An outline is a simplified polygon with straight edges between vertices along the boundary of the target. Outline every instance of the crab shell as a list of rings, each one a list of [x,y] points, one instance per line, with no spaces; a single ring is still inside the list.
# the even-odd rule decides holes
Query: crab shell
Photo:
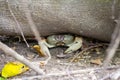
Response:
[[[48,36],[46,41],[47,41],[48,44],[58,46],[66,46],[74,42],[75,37],[71,35],[50,35],[52,36]]]

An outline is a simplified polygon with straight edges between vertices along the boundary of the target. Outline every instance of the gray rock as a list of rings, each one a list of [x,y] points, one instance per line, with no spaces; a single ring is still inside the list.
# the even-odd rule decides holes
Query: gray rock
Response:
[[[90,37],[101,40],[106,41],[110,41],[110,38],[115,26],[114,20],[110,17],[112,17],[112,13],[111,9],[112,5],[112,0],[28,0],[29,2],[29,9],[31,10],[32,16],[33,19],[42,37],[43,36],[47,36],[53,34],[66,33],[70,33],[82,36]],[[6,0],[0,0],[0,35],[20,35],[20,33],[18,28],[12,16],[11,15],[9,10],[7,6],[8,4],[4,1]],[[28,24],[23,10],[22,10],[23,8],[21,0],[9,0],[9,4],[13,12],[20,24],[25,36],[33,36]],[[118,0],[115,11],[115,19],[117,19],[119,11],[120,11],[120,1]]]

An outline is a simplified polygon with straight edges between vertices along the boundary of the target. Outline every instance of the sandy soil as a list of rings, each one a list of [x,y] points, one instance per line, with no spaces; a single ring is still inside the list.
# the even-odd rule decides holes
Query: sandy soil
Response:
[[[106,48],[100,48],[99,53],[95,50],[91,51],[89,49],[87,53],[86,51],[85,53],[78,56],[77,56],[76,60],[73,61],[75,62],[70,63],[71,59],[76,55],[80,53],[81,49],[73,53],[69,54],[64,54],[64,49],[65,51],[66,47],[58,47],[50,49],[50,52],[52,56],[52,58],[46,66],[42,67],[47,74],[52,74],[61,73],[65,71],[67,71],[69,73],[70,71],[81,70],[85,70],[85,72],[82,72],[78,74],[73,75],[69,75],[61,76],[60,74],[57,76],[51,76],[43,78],[42,80],[98,80],[103,77],[107,75],[112,74],[110,73],[116,70],[116,68],[113,68],[104,70],[100,69],[88,71],[87,70],[92,68],[92,69],[97,67],[97,68],[101,66],[100,64],[103,62],[105,55],[104,51],[105,51]],[[2,41],[10,47],[14,49],[16,51],[21,55],[23,55],[23,56],[31,61],[39,61],[47,59],[44,57],[39,56],[37,52],[34,49],[28,48],[27,47],[23,41],[21,42],[13,38],[13,39],[8,38],[6,39],[1,38],[1,42]],[[4,52],[0,50],[0,71],[4,65],[5,64],[8,62],[13,61],[17,61],[14,58],[8,55],[4,54]],[[20,75],[10,78],[9,78],[10,80],[14,79],[16,80],[21,78],[23,80],[30,80],[29,77],[33,76],[38,75],[37,73],[32,70],[30,70]],[[120,65],[120,52],[118,51],[115,56],[109,67],[114,65],[115,66]],[[36,41],[30,41],[32,40],[28,41],[30,46],[34,46],[32,45],[37,44]],[[91,64],[91,60],[97,60],[95,59],[101,60],[101,63],[99,62],[93,64],[92,62]],[[41,80],[39,79],[30,79],[33,80]],[[79,58],[79,56],[82,56],[82,58]],[[66,68],[69,66],[69,69]],[[27,78],[29,79],[26,79]]]

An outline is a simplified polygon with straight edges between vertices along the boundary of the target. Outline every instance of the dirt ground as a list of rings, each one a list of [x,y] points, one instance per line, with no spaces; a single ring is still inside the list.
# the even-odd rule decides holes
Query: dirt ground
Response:
[[[29,77],[38,75],[37,73],[32,70],[30,70],[20,75],[10,78],[8,79],[11,80],[16,80],[20,79],[25,80],[98,80],[110,74],[116,70],[117,68],[116,66],[120,66],[120,53],[119,48],[109,67],[115,66],[115,67],[114,68],[110,68],[105,70],[100,69],[88,71],[87,70],[96,68],[100,68],[103,61],[105,57],[105,49],[108,47],[104,45],[104,46],[99,47],[97,48],[93,48],[86,51],[78,56],[77,57],[72,63],[71,61],[72,59],[83,50],[84,50],[84,48],[77,51],[73,53],[69,54],[64,54],[65,49],[67,49],[67,47],[57,47],[50,49],[49,49],[52,56],[51,60],[49,62],[46,66],[42,67],[43,69],[47,74],[54,73],[54,74],[63,72],[65,71],[68,72],[68,75],[60,76],[62,75],[58,74],[58,76],[51,76],[45,77],[41,79],[35,78],[37,79],[30,79]],[[47,59],[45,57],[41,57],[34,49],[30,48],[28,48],[24,42],[19,42],[19,40],[15,38],[4,38],[6,39],[0,38],[1,41],[6,44],[10,47],[14,49],[16,51],[21,55],[23,55],[23,56],[31,61],[39,61]],[[10,56],[5,54],[4,52],[0,50],[0,72],[2,68],[7,62],[13,61],[17,61],[12,57]],[[69,75],[69,71],[75,71],[77,70],[85,70],[85,71],[78,74],[75,74]],[[37,44],[37,42],[32,40],[29,40],[28,42],[30,46]],[[102,44],[102,42],[101,42],[96,42],[100,44]],[[89,40],[87,44],[89,44],[90,41]],[[105,80],[109,80],[111,79],[107,79]],[[92,43],[95,44],[97,44],[96,43]]]

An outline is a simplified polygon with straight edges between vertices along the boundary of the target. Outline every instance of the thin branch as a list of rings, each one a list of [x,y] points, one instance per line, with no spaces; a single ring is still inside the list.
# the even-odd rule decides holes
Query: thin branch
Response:
[[[112,7],[111,6],[111,11],[112,15],[111,13],[112,17],[111,17],[114,21],[115,17],[116,7],[116,5],[118,1],[119,0],[113,0]]]
[[[20,25],[15,16],[9,4],[9,2],[10,1],[6,0],[8,7],[9,10],[11,15],[12,15],[13,18],[16,23],[17,26],[20,31],[22,37],[28,48],[29,47],[30,47],[26,40],[23,32]]]
[[[116,71],[111,74],[110,79],[113,80],[118,80],[120,77],[120,69],[117,69]]]
[[[116,27],[112,35],[111,43],[110,44],[107,50],[106,49],[107,56],[104,61],[103,64],[103,66],[106,66],[104,67],[108,66],[109,63],[114,56],[116,51],[119,46],[120,42],[120,16],[118,20],[116,20],[117,25],[116,23]]]
[[[6,45],[0,41],[0,49],[4,51],[6,54],[10,55],[15,58],[21,62],[25,64],[29,67],[35,71],[40,74],[44,74],[43,70],[39,68],[40,67],[33,64],[28,60],[22,56],[20,55],[15,51],[10,48]]]
[[[119,47],[120,41],[120,15],[118,20],[116,20],[117,25],[116,23],[116,27],[112,35],[112,39],[110,44],[107,50],[106,49],[107,56],[105,60],[104,61],[103,65],[104,67],[108,66],[108,65],[113,57],[114,57],[115,53],[116,52],[118,47]],[[118,80],[118,79],[120,76],[120,69],[116,70],[118,71],[113,72],[113,73],[106,76],[99,80],[107,80],[105,79],[111,78],[111,80]]]
[[[98,80],[105,80],[109,79],[114,80],[118,80],[120,77],[120,69],[117,69],[117,70],[111,73],[100,79]]]
[[[26,17],[29,24],[29,26],[34,34],[35,37],[38,42],[38,43],[41,48],[41,49],[44,53],[44,54],[48,56],[48,59],[45,61],[44,61],[46,65],[47,63],[51,58],[51,55],[46,45],[43,43],[38,30],[37,29],[36,24],[35,26],[33,19],[32,21],[31,13],[28,7],[28,2],[29,4],[28,0],[22,0],[23,8],[24,13],[25,12]]]
[[[108,45],[106,44],[99,44],[97,45],[91,46],[82,50],[81,52],[73,57],[69,64],[71,64],[75,59],[76,58],[81,54],[82,54],[87,51],[94,48],[103,46],[104,45]],[[69,66],[68,64],[67,69],[69,69],[70,65]]]
[[[71,75],[69,71],[69,69],[71,65],[70,65],[75,59],[76,58],[81,54],[82,54],[87,51],[94,48],[103,46],[104,45],[108,45],[106,44],[96,44],[98,45],[91,46],[82,50],[79,54],[75,55],[69,63],[69,64],[66,68],[66,70],[68,74],[69,77]]]
[[[116,3],[119,1],[117,0],[113,0],[112,9],[111,8],[112,12],[112,16],[114,20],[116,23],[116,25],[113,33],[111,38],[111,42],[107,50],[106,51],[107,56],[106,57],[103,63],[104,68],[105,67],[108,66],[108,65],[113,57],[114,57],[115,53],[116,52],[118,47],[119,47],[120,41],[120,15],[118,16],[118,20],[115,20],[115,9]]]
[[[28,80],[41,79],[46,78],[57,77],[68,76],[68,73],[66,71],[62,71],[58,73],[57,72],[55,73],[49,73],[45,75],[29,76],[28,77],[24,76],[26,77],[12,79],[10,80]],[[112,69],[119,68],[120,66],[110,66],[105,68],[103,67],[94,68],[90,68],[79,70],[77,70],[69,71],[70,76],[71,75],[76,75],[84,73],[88,73],[92,71],[105,70]]]

